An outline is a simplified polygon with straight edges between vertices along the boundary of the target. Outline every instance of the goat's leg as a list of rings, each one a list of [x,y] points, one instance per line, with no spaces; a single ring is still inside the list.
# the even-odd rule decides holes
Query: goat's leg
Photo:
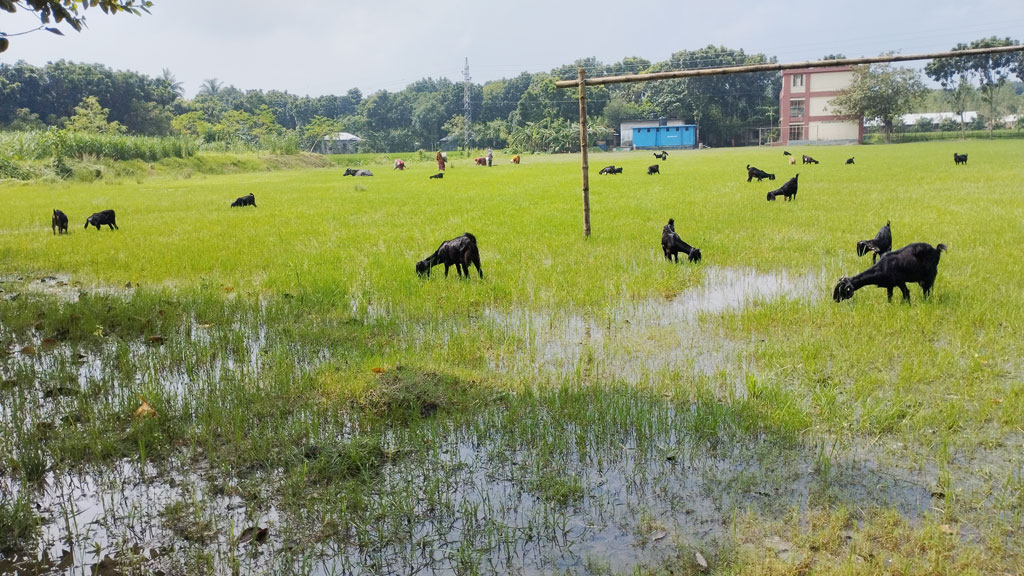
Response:
[[[477,258],[474,258],[473,263],[478,271],[478,272],[480,279],[483,279],[483,275],[480,262],[479,257],[475,257]],[[468,272],[468,267],[467,270],[467,278],[469,273]]]
[[[904,301],[908,303],[910,302],[910,292],[908,288],[905,283],[900,283],[898,286],[903,296]]]

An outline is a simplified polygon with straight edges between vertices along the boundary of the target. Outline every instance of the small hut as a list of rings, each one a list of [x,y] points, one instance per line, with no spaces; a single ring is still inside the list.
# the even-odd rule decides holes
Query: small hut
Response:
[[[358,142],[362,140],[357,136],[346,132],[340,132],[324,136],[318,146],[316,151],[323,154],[349,154],[358,152]]]

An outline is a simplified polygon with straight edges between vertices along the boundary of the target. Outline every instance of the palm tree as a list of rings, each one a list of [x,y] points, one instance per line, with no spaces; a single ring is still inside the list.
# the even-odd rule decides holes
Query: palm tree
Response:
[[[164,67],[160,78],[166,82],[176,97],[182,97],[184,92],[182,82],[177,81],[173,73],[168,69]]]
[[[199,89],[199,94],[204,94],[212,96],[216,96],[223,86],[223,83],[214,78],[204,80]]]

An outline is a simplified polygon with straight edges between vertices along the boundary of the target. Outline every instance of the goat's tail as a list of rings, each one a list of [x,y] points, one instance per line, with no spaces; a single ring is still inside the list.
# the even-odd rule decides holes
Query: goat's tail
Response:
[[[947,246],[944,244],[941,243],[936,246],[936,249],[941,252],[947,251]]]

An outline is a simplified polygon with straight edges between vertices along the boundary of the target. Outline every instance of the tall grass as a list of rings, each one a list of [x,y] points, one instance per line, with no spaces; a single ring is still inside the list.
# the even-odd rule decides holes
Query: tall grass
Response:
[[[0,132],[0,149],[13,158],[23,160],[46,160],[57,156],[80,159],[90,157],[120,161],[137,160],[153,162],[166,158],[184,158],[194,155],[198,148],[197,142],[190,138],[176,137],[158,137],[84,133],[52,129],[47,131],[25,132]]]

